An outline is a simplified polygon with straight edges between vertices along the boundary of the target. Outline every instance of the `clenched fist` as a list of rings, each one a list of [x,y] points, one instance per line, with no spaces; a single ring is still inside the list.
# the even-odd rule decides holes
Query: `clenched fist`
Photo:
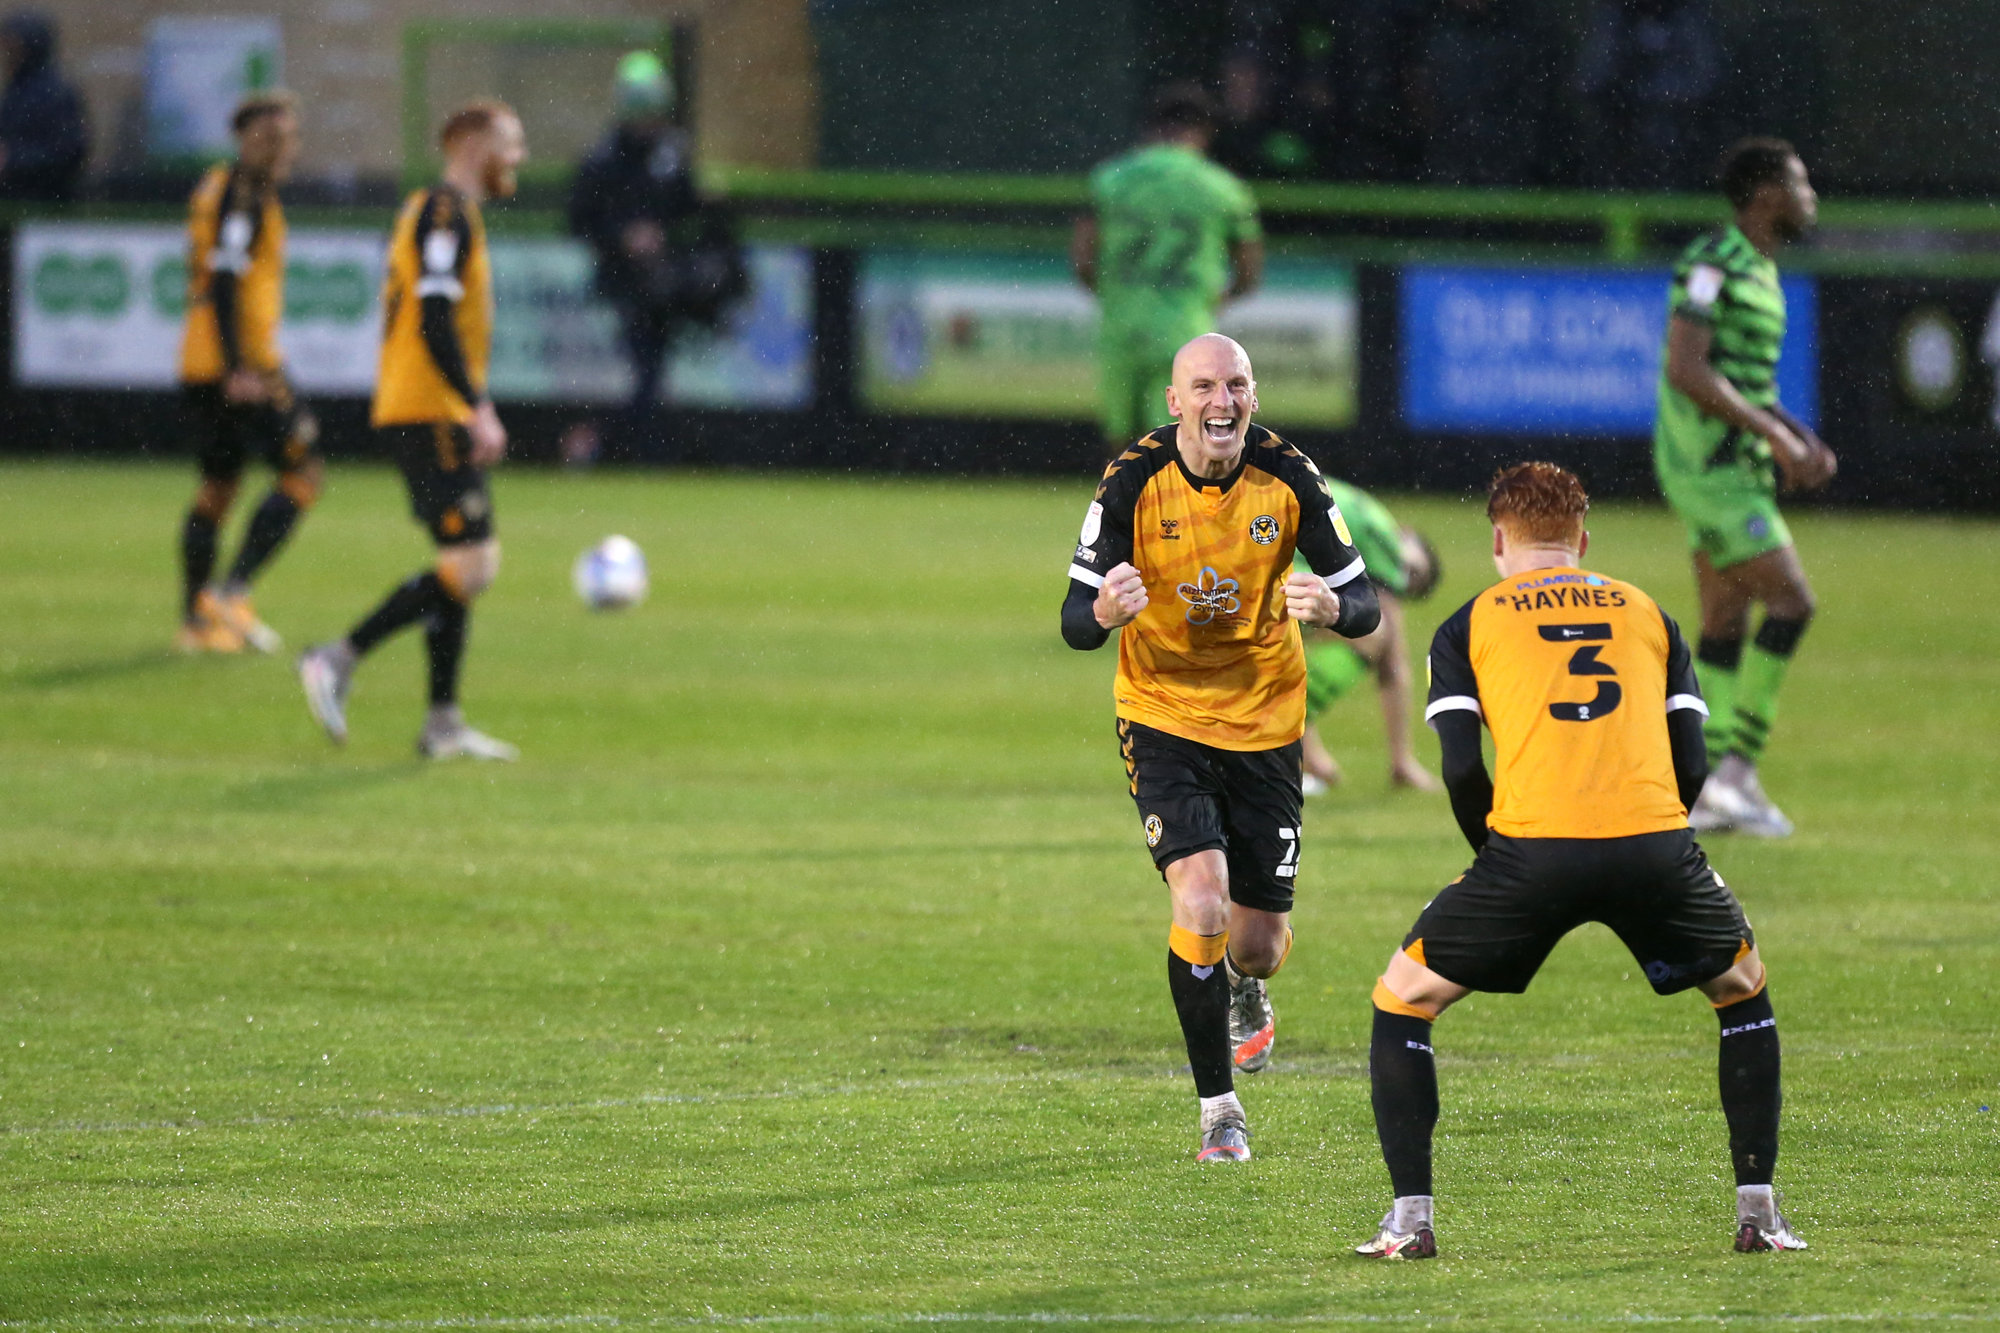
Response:
[[[1320,575],[1295,570],[1287,577],[1284,587],[1286,610],[1289,617],[1300,622],[1329,628],[1339,619],[1340,601],[1338,594],[1329,587]]]
[[[1133,621],[1147,607],[1149,599],[1142,577],[1137,569],[1128,562],[1122,562],[1110,570],[1098,592],[1093,609],[1098,623],[1107,630],[1120,627]]]

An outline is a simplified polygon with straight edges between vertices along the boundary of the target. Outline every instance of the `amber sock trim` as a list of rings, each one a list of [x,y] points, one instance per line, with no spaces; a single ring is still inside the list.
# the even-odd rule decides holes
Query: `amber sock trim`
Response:
[[[1294,931],[1288,927],[1286,939],[1277,964],[1273,967],[1267,977],[1275,977],[1284,966],[1292,949],[1295,937]]]
[[[1227,947],[1228,935],[1226,931],[1213,935],[1199,935],[1174,923],[1170,926],[1169,945],[1171,953],[1193,966],[1211,967],[1222,961]]]
[[[1426,1022],[1435,1022],[1437,1014],[1406,1002],[1389,990],[1384,981],[1379,978],[1370,997],[1375,1008],[1385,1012],[1407,1016]]]

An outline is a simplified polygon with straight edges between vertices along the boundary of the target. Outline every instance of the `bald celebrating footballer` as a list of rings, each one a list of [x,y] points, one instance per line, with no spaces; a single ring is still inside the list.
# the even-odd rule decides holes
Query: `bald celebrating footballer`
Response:
[[[1432,640],[1427,718],[1438,732],[1453,812],[1476,854],[1471,867],[1426,905],[1375,988],[1370,1063],[1373,1108],[1395,1198],[1377,1233],[1357,1253],[1391,1260],[1433,1257],[1432,1136],[1440,1107],[1431,1031],[1443,1010],[1473,991],[1522,993],[1561,937],[1586,922],[1603,922],[1626,944],[1658,995],[1699,989],[1719,1017],[1719,1081],[1737,1187],[1737,1251],[1803,1250],[1776,1209],[1772,1189],[1780,1110],[1779,1044],[1762,962],[1744,914],[1689,832],[1687,812],[1705,780],[1704,707],[1688,648],[1674,622],[1640,588],[1585,569],[1587,496],[1576,477],[1554,464],[1530,461],[1500,471],[1488,492],[1494,560],[1501,579],[1447,618]],[[1491,732],[1496,771],[1490,779],[1482,755],[1481,722]]]
[[[1260,1068],[1275,1032],[1264,983],[1288,957],[1302,807],[1300,742],[1305,724],[1306,670],[1299,623],[1326,627],[1353,639],[1374,630],[1380,615],[1376,594],[1316,466],[1298,450],[1250,419],[1258,404],[1250,360],[1238,343],[1212,332],[1186,343],[1175,357],[1165,403],[1178,422],[1152,431],[1109,463],[1084,521],[1061,617],[1063,637],[1075,649],[1094,650],[1121,628],[1115,695],[1118,736],[1146,841],[1172,897],[1168,975],[1200,1104],[1201,1162],[1249,1159],[1247,1118],[1232,1084],[1236,1067]],[[1294,553],[1303,554],[1311,572],[1292,570]]]

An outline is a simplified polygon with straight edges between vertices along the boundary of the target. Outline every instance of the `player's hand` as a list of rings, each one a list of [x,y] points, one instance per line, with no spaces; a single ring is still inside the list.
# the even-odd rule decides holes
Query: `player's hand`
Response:
[[[223,394],[226,401],[233,404],[248,404],[266,401],[270,395],[270,387],[265,377],[258,371],[247,368],[240,368],[229,373],[223,383]]]
[[[1771,446],[1773,456],[1788,490],[1812,490],[1825,484],[1833,476],[1834,460],[1832,452],[1815,438],[1810,442],[1777,416],[1770,416],[1760,432]]]
[[[474,416],[467,428],[471,443],[470,460],[475,466],[488,467],[495,465],[505,456],[508,440],[507,433],[490,400],[483,400],[474,407]]]
[[[1147,607],[1149,599],[1141,573],[1130,562],[1121,562],[1108,573],[1094,603],[1094,613],[1099,625],[1108,630],[1130,623]]]
[[[1320,575],[1295,570],[1287,577],[1284,587],[1286,614],[1293,619],[1307,624],[1330,627],[1339,619],[1341,603],[1338,594],[1326,584]]]
[[[1813,490],[1821,488],[1831,482],[1837,473],[1838,461],[1833,451],[1815,434],[1809,431],[1805,435],[1806,445],[1811,454],[1813,472],[1810,480],[1802,480],[1798,483],[1801,489]]]

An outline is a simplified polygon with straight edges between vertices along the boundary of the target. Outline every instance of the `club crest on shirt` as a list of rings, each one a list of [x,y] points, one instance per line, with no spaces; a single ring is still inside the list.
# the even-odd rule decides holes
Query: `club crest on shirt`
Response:
[[[1186,619],[1190,624],[1203,625],[1210,623],[1218,613],[1225,616],[1234,615],[1240,608],[1238,580],[1219,578],[1213,567],[1203,567],[1196,583],[1181,582],[1177,587],[1177,595],[1188,604]]]
[[[1144,823],[1144,829],[1147,842],[1150,847],[1156,847],[1163,835],[1163,823],[1156,814],[1147,814]]]
[[[1250,535],[1253,541],[1260,545],[1269,545],[1277,540],[1279,533],[1279,526],[1274,516],[1267,514],[1260,514],[1250,523]]]

